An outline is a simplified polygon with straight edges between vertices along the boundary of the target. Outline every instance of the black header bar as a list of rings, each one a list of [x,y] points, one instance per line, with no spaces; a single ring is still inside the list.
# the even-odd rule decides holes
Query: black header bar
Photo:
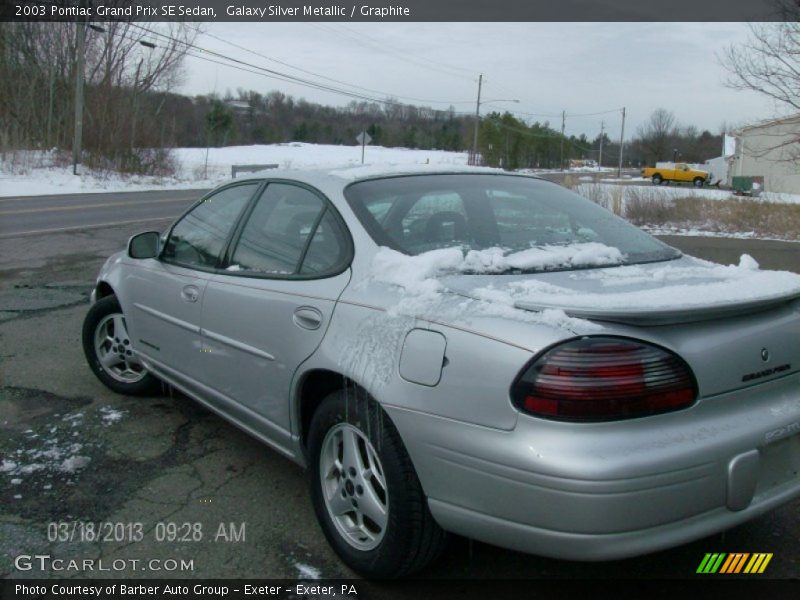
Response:
[[[356,0],[3,0],[0,21],[18,20],[29,21],[73,21],[86,19],[98,22],[124,20],[157,21],[249,22],[311,21],[324,22],[566,22],[702,22],[783,21],[788,7],[799,11],[800,0]]]

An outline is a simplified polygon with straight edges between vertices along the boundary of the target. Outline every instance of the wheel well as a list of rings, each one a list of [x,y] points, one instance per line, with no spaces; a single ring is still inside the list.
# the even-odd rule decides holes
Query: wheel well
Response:
[[[113,294],[115,293],[112,287],[105,281],[102,281],[97,284],[96,289],[96,300],[98,300]]]
[[[314,413],[321,402],[331,393],[337,390],[354,387],[362,389],[351,380],[339,373],[328,370],[319,369],[310,372],[305,375],[300,385],[299,392],[299,406],[300,438],[301,444],[305,448],[312,418]]]

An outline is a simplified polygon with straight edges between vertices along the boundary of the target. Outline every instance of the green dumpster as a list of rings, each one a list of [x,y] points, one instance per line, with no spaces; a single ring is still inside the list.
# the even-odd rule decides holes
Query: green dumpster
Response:
[[[749,195],[756,191],[760,193],[763,189],[764,176],[734,176],[732,179],[732,188],[735,193]]]

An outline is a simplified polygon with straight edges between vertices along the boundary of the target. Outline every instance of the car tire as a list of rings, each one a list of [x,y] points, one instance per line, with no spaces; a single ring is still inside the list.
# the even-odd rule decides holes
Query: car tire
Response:
[[[696,177],[693,181],[693,185],[698,188],[704,187],[703,186],[705,182],[704,179],[700,177]]]
[[[309,431],[310,483],[313,506],[326,538],[339,557],[355,572],[369,579],[387,579],[400,577],[417,572],[437,558],[446,543],[446,534],[434,520],[428,508],[427,500],[399,434],[379,405],[365,394],[337,390],[325,398],[314,414]]]
[[[99,300],[92,305],[84,320],[82,332],[82,342],[85,356],[90,367],[99,380],[114,392],[127,395],[144,395],[157,391],[160,385],[158,380],[143,367],[133,353],[125,322],[125,318],[116,296],[110,295]]]
[[[652,184],[655,185],[660,185],[663,183],[663,179],[660,174],[656,174],[652,176]]]

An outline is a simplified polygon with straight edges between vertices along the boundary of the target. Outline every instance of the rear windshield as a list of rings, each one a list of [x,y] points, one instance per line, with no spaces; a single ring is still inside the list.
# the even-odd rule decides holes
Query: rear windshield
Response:
[[[509,254],[537,248],[553,248],[593,243],[618,249],[622,256],[617,264],[629,264],[670,260],[680,256],[680,252],[664,244],[601,207],[556,184],[527,177],[485,174],[450,174],[405,176],[359,182],[346,187],[345,196],[364,227],[378,244],[413,256],[441,248],[460,247],[466,252],[498,248]]]

